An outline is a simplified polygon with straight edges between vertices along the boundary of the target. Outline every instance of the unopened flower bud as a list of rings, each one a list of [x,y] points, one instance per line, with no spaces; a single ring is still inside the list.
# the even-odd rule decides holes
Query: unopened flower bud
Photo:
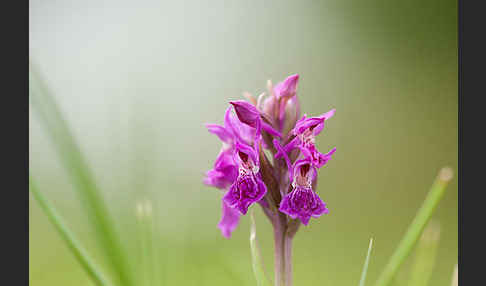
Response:
[[[274,96],[271,95],[266,98],[265,98],[263,102],[262,109],[263,113],[267,115],[269,117],[275,122],[277,118],[277,108],[276,110],[277,104],[277,100],[275,96]]]
[[[280,99],[281,98],[288,98],[292,97],[296,94],[296,90],[299,78],[299,74],[295,74],[288,77],[283,81],[275,85],[274,90],[276,97]]]
[[[300,116],[300,105],[298,97],[295,95],[287,101],[284,108],[284,112],[282,124],[282,134],[284,137],[292,130]]]
[[[256,128],[260,120],[260,115],[258,111],[255,106],[245,101],[241,100],[236,100],[238,101],[231,101],[230,104],[232,104],[238,117],[240,121],[252,127]]]

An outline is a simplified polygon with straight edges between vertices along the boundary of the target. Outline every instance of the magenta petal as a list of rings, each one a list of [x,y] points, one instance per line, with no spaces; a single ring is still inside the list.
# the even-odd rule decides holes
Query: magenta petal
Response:
[[[301,141],[299,137],[297,136],[288,143],[288,144],[283,147],[283,151],[287,153],[298,147],[299,144],[301,144]],[[282,157],[283,153],[279,150],[277,150],[277,152],[274,157],[277,158],[278,158]]]
[[[283,213],[287,214],[289,216],[293,219],[297,218],[297,216],[296,212],[293,211],[290,205],[290,202],[291,198],[290,193],[284,197],[280,203],[280,205],[279,210]]]
[[[234,124],[235,124],[234,114],[232,114],[232,106],[228,107],[225,113],[224,120],[224,124],[226,129],[231,130],[234,134],[235,128]]]
[[[312,164],[314,166],[317,168],[321,168],[323,166],[332,158],[332,154],[336,151],[336,148],[333,148],[332,150],[325,154],[320,153],[315,146],[316,145],[311,145],[307,147],[300,147],[300,149],[305,158],[307,158]]]
[[[244,158],[242,158],[242,155],[245,155],[252,160],[254,164],[258,165],[259,161],[258,155],[256,150],[252,147],[248,145],[238,142],[236,142],[235,147],[236,151],[235,154],[235,158],[237,162],[241,162],[246,163],[247,160],[244,160]]]
[[[253,178],[249,176],[238,181],[238,187],[240,191],[240,196],[241,194],[240,201],[238,207],[242,214],[246,214],[250,205],[261,200],[265,195],[267,190],[265,185],[261,179],[256,176],[252,176]]]
[[[273,142],[275,149],[276,147],[277,153],[275,156],[276,159],[278,154],[279,155],[284,158],[285,162],[286,162],[289,175],[289,180],[292,181],[293,175],[293,168],[292,168],[290,160],[287,154],[283,149],[278,141],[279,140],[274,139]]]
[[[225,129],[233,134],[235,138],[242,142],[249,144],[254,140],[256,133],[255,129],[241,122],[233,112],[232,114],[232,108],[231,106],[227,108],[225,115],[224,120]]]
[[[295,95],[298,82],[299,78],[299,74],[295,74],[288,77],[282,82],[281,82],[274,86],[274,91],[277,98],[286,97],[290,97]]]
[[[304,225],[308,225],[308,224],[310,220],[310,216],[305,215],[303,216],[298,216],[301,221]]]
[[[296,126],[301,125],[303,121],[304,122],[307,118],[306,114],[305,114],[301,117],[303,118],[301,118],[296,122]]]
[[[218,227],[221,231],[222,235],[226,238],[230,238],[232,233],[236,228],[238,225],[240,218],[240,214],[238,210],[234,209],[229,206],[223,201],[222,202],[222,216],[220,222],[218,223]]]
[[[276,130],[270,125],[262,121],[261,123],[262,125],[262,129],[264,130],[271,135],[276,136],[280,138],[282,137],[282,134]]]
[[[243,100],[239,100],[235,101],[231,101],[230,104],[232,104],[238,117],[240,121],[252,127],[257,128],[260,123],[260,114],[256,108],[256,107],[249,103]]]
[[[283,198],[279,208],[280,211],[288,215],[294,219],[299,218],[304,225],[307,225],[311,217],[318,217],[325,213],[328,213],[328,211],[325,204],[319,197],[311,188],[298,186],[292,191]]]
[[[320,134],[320,133],[324,127],[324,122],[329,119],[334,115],[335,111],[335,109],[333,109],[319,116],[318,118],[323,120],[323,122],[322,124],[318,124],[313,130],[313,133],[316,137],[316,135]]]
[[[237,186],[236,180],[231,186],[230,188],[223,197],[223,201],[229,206],[233,207],[234,208],[237,206],[240,199],[240,192]]]
[[[223,126],[215,124],[206,124],[206,126],[209,132],[214,134],[218,136],[220,140],[226,143],[230,143],[231,142],[233,137],[231,133],[226,130]]]
[[[320,198],[317,193],[314,192],[313,194],[314,196],[314,200],[315,204],[314,209],[312,215],[312,217],[317,218],[321,216],[323,214],[328,214],[329,212],[329,211],[326,206],[326,202],[325,204]]]
[[[237,179],[235,183],[231,186],[229,191],[224,195],[223,200],[230,206],[239,210],[242,215],[246,214],[250,205],[261,200],[267,192],[266,186],[258,175],[250,174],[240,174]]]
[[[334,116],[336,110],[335,109],[331,109],[331,110],[319,116],[320,117],[325,119],[326,120],[327,120]]]
[[[226,181],[226,175],[222,172],[212,169],[214,170],[209,170],[206,174],[206,176],[203,181],[206,185],[212,186],[217,188],[222,189],[226,188],[231,182]]]
[[[293,130],[293,134],[295,135],[302,134],[308,129],[314,130],[315,129],[320,131],[323,128],[324,120],[323,118],[316,117],[312,117],[310,118],[305,118],[303,121],[302,119],[297,122]],[[316,135],[314,131],[312,133]]]
[[[236,163],[233,158],[232,150],[222,150],[215,161],[213,169],[208,171],[205,178],[203,182],[207,185],[213,186],[220,189],[225,189],[231,185],[236,179],[238,175],[238,167]]]
[[[307,175],[307,173],[311,171],[315,174],[311,174],[312,177],[311,177],[313,180],[317,173],[315,166],[313,166],[312,161],[308,158],[303,158],[305,159],[300,159],[295,162],[294,161],[293,169],[294,175],[302,174],[301,169],[302,167],[306,167],[306,165],[308,166],[308,170],[306,174],[303,175]]]
[[[333,116],[335,112],[335,108],[317,117],[306,118],[306,114],[299,120],[297,122],[293,130],[293,134],[295,135],[302,134],[308,129],[312,130],[312,134],[315,136],[317,135],[323,130],[325,121]]]
[[[325,154],[321,154],[321,155],[319,159],[319,164],[320,164],[319,168],[326,164],[332,157],[336,150],[336,146],[329,151],[329,152]]]

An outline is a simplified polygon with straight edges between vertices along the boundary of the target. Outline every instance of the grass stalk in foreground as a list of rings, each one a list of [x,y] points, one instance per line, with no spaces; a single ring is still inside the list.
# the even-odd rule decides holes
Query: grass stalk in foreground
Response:
[[[137,224],[139,229],[140,251],[141,258],[140,265],[140,276],[143,281],[142,285],[160,285],[161,283],[157,279],[155,266],[159,264],[156,261],[156,253],[154,250],[153,236],[154,234],[152,216],[152,203],[146,199],[136,203],[136,210]]]
[[[368,269],[369,261],[372,248],[373,243],[373,239],[371,238],[370,240],[368,249],[367,254],[363,268],[359,284],[359,286],[364,286]]]
[[[116,276],[119,285],[133,286],[132,273],[127,260],[118,236],[115,230],[115,226],[109,213],[107,205],[103,199],[101,192],[94,180],[94,176],[85,159],[64,117],[48,87],[34,67],[31,62],[29,69],[29,96],[32,107],[39,117],[41,125],[45,128],[65,169],[72,180],[73,185],[86,209],[87,214],[93,226],[102,250],[104,251],[104,255]]]
[[[398,269],[410,253],[417,241],[425,226],[431,217],[443,195],[446,187],[453,176],[452,169],[446,167],[441,170],[430,190],[422,205],[392,256],[382,272],[375,286],[386,286],[391,283]]]
[[[102,274],[94,264],[87,253],[75,237],[67,227],[57,212],[37,188],[37,186],[31,177],[29,175],[29,190],[49,220],[54,226],[73,254],[82,267],[95,284],[101,286],[105,286],[109,285],[107,281]]]
[[[251,221],[250,238],[250,243],[252,259],[252,263],[253,269],[257,283],[257,286],[262,286],[271,284],[265,275],[264,266],[262,258],[259,249],[256,237],[256,225],[253,211],[251,211],[250,216]]]
[[[437,251],[439,243],[440,235],[440,227],[439,223],[435,221],[431,221],[424,230],[424,231],[419,241],[415,252],[415,256],[414,263],[412,267],[410,279],[409,284],[411,286],[426,286],[430,279],[435,263],[437,255]]]

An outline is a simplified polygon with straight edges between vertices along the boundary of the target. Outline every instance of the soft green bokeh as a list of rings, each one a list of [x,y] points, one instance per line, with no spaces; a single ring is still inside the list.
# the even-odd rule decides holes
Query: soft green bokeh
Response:
[[[141,248],[144,233],[136,217],[136,203],[147,199],[151,201],[155,231],[156,275],[163,285],[255,285],[249,247],[249,218],[245,217],[231,240],[225,240],[216,227],[220,214],[220,192],[201,183],[204,172],[210,168],[220,148],[219,140],[204,129],[204,122],[221,123],[228,100],[240,98],[243,90],[256,94],[265,90],[266,79],[278,81],[293,73],[300,73],[299,94],[303,111],[312,116],[336,108],[336,115],[327,124],[317,143],[322,150],[338,147],[332,161],[319,171],[318,192],[330,209],[330,214],[312,222],[297,234],[294,244],[294,285],[358,285],[370,237],[375,238],[366,281],[372,285],[410,223],[440,168],[448,164],[457,172],[457,66],[456,1],[210,1],[62,1],[30,0],[30,54],[47,80],[92,168],[116,219],[122,242],[129,251],[133,270],[138,272],[143,286],[145,257]],[[30,166],[39,187],[56,207],[93,257],[101,264],[105,263],[72,185],[35,113],[30,111]],[[90,281],[32,198],[30,202],[30,285],[87,285]],[[453,269],[457,261],[457,181],[455,177],[433,217],[441,223],[441,237],[430,285],[449,285]],[[273,254],[270,226],[258,208],[256,215],[259,242],[267,269],[272,270]],[[398,274],[397,285],[407,285],[411,258]]]

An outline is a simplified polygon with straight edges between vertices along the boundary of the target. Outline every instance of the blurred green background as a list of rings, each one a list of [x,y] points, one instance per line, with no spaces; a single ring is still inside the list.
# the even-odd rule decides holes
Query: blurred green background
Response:
[[[221,123],[229,100],[239,99],[244,90],[256,94],[265,91],[266,79],[278,82],[294,72],[301,75],[298,92],[304,114],[316,115],[336,107],[336,113],[316,142],[322,151],[337,146],[337,152],[327,166],[319,171],[318,191],[330,210],[330,214],[310,223],[299,231],[294,241],[294,285],[357,285],[370,237],[375,238],[367,280],[369,285],[375,281],[415,214],[440,168],[447,165],[457,172],[457,62],[456,1],[381,1],[93,1],[30,0],[30,55],[46,79],[86,156],[114,216],[121,239],[130,256],[133,270],[142,276],[144,267],[139,230],[135,212],[137,202],[149,200],[153,208],[157,262],[154,267],[163,285],[254,285],[249,246],[249,217],[244,217],[231,240],[224,239],[215,226],[220,218],[220,191],[201,184],[204,172],[210,169],[221,146],[217,138],[206,131],[204,122]],[[30,114],[30,169],[40,188],[53,203],[98,263],[105,265],[81,204],[45,130],[31,107]],[[50,285],[89,285],[89,280],[31,196],[29,210],[30,284],[35,286]],[[440,245],[430,285],[449,285],[457,256],[457,178],[454,177],[434,216],[441,226]],[[256,208],[258,236],[267,270],[273,270],[273,244],[270,226],[260,209]],[[396,285],[407,285],[413,253],[398,275]]]

